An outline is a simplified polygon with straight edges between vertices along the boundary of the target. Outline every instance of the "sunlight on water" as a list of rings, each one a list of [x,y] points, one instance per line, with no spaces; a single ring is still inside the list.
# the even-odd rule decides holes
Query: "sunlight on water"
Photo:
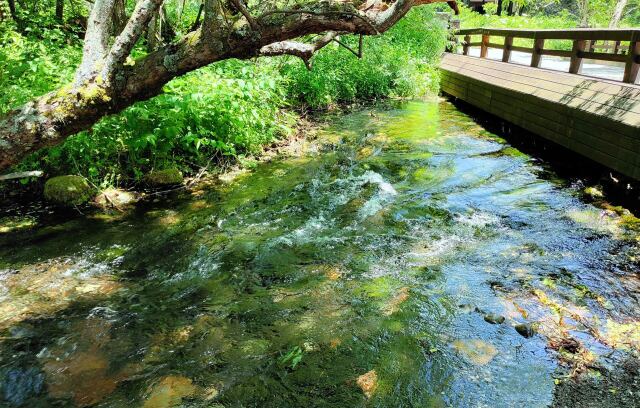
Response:
[[[636,277],[640,248],[637,232],[628,230],[615,213],[606,213],[581,201],[577,191],[554,183],[540,166],[445,102],[415,102],[326,117],[327,124],[305,154],[259,165],[254,171],[237,173],[203,193],[140,206],[131,216],[89,217],[55,221],[43,214],[36,228],[18,228],[0,233],[0,397],[6,406],[213,407],[404,407],[545,407],[552,403],[554,387],[570,372],[591,373],[597,365],[609,367],[640,348],[637,333],[640,316]]]

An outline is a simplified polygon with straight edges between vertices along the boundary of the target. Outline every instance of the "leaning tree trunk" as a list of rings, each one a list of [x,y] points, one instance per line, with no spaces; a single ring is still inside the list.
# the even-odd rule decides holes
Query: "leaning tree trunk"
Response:
[[[232,58],[245,59],[261,56],[292,55],[302,58],[309,67],[309,59],[320,49],[336,39],[339,33],[375,35],[385,32],[396,23],[414,6],[443,0],[397,0],[389,6],[381,0],[367,1],[367,10],[354,8],[351,3],[318,1],[305,9],[274,9],[257,17],[252,15],[241,0],[231,0],[242,15],[242,19],[229,22],[220,13],[222,5],[219,0],[204,0],[204,17],[200,27],[177,41],[159,48],[134,63],[130,62],[130,53],[142,36],[152,18],[158,14],[162,0],[139,0],[132,14],[119,34],[112,40],[113,13],[116,0],[95,0],[88,20],[82,62],[76,73],[74,83],[32,101],[0,118],[0,171],[16,164],[26,155],[40,148],[57,144],[70,135],[89,128],[104,116],[118,112],[138,101],[145,100],[159,94],[166,83],[176,77],[214,62]],[[316,43],[310,44],[291,40],[299,37],[320,33],[326,33]]]
[[[609,22],[609,28],[617,28],[622,18],[625,7],[627,6],[628,0],[617,0],[613,13]]]

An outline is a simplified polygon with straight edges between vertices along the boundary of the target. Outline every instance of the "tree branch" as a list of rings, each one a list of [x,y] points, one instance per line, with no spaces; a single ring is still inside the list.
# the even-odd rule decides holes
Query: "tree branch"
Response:
[[[308,70],[311,70],[310,60],[317,51],[324,47],[337,38],[338,33],[334,32],[327,32],[320,40],[313,44],[291,41],[283,41],[267,45],[260,49],[260,56],[270,56],[291,55],[301,58]]]
[[[254,31],[258,31],[259,30],[259,26],[257,22],[253,17],[247,8],[242,0],[230,0],[233,4],[238,10],[246,19],[249,25]]]
[[[121,33],[117,36],[113,45],[109,53],[106,58],[102,74],[103,79],[109,83],[117,67],[123,64],[143,32],[154,15],[157,14],[163,0],[141,0],[136,6],[130,18]]]
[[[96,0],[92,8],[87,23],[87,28],[83,48],[83,55],[81,63],[76,73],[75,81],[77,85],[82,85],[83,82],[93,77],[96,73],[100,71],[100,65],[107,54],[109,49],[109,39],[112,31],[111,28],[115,5],[115,0]]]

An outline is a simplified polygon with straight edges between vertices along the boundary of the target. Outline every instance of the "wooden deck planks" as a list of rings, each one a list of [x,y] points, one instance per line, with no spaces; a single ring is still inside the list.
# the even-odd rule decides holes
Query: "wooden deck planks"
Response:
[[[640,86],[622,84],[540,69],[514,65],[491,60],[453,54],[446,54],[441,64],[442,79],[441,84],[443,92],[459,98],[473,105],[574,151],[632,178],[640,179]]]

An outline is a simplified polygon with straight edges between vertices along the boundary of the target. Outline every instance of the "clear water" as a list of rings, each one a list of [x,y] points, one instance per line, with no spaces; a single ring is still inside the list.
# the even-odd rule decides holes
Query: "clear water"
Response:
[[[327,118],[328,124],[302,155],[278,159],[201,192],[139,207],[134,214],[111,217],[96,215],[63,220],[35,214],[26,228],[7,228],[0,238],[0,398],[6,406],[195,407],[515,407],[544,407],[552,403],[554,387],[572,370],[595,376],[594,365],[609,365],[640,348],[637,266],[640,255],[638,234],[624,225],[626,218],[582,202],[577,191],[445,102],[414,102]],[[537,334],[526,339],[513,328],[518,323],[533,323]],[[570,353],[557,345],[570,338],[578,342],[579,348]],[[483,317],[491,312],[507,318],[502,324],[489,324]]]

